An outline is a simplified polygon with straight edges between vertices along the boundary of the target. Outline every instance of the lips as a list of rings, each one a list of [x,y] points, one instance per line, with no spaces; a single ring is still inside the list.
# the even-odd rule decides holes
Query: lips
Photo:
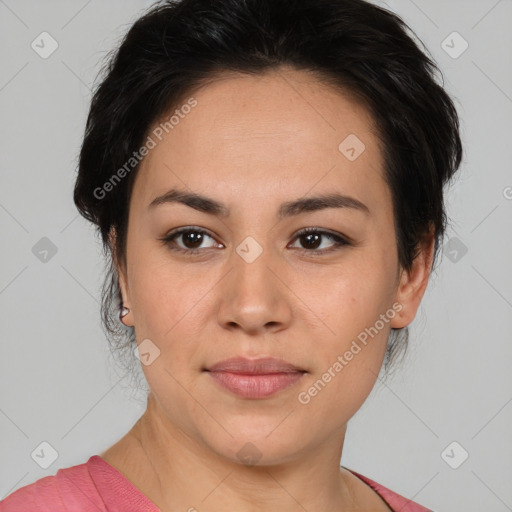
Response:
[[[271,358],[262,358],[253,360],[245,358],[236,357],[214,364],[206,370],[219,387],[241,397],[251,399],[261,399],[266,398],[293,385],[300,380],[306,371],[281,359]]]
[[[256,359],[249,359],[241,357],[236,357],[234,358],[228,359],[215,364],[208,368],[207,371],[213,372],[217,372],[221,371],[226,372],[250,375],[266,374],[304,372],[306,371],[281,359],[268,357]]]

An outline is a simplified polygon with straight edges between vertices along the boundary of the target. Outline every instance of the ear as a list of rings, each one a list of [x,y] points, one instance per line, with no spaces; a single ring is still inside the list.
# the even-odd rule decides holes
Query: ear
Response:
[[[115,228],[111,227],[109,234],[109,243],[111,250],[114,266],[118,276],[123,306],[129,309],[131,311],[121,319],[126,326],[133,326],[133,316],[131,303],[128,286],[127,285],[125,262],[117,253],[117,247],[116,243],[117,239],[117,234]]]
[[[410,324],[414,319],[426,289],[430,275],[433,260],[435,241],[434,231],[432,228],[429,233],[418,246],[419,250],[418,254],[414,260],[410,272],[403,269],[401,271],[395,299],[403,307],[397,313],[390,323],[392,328],[403,328]]]

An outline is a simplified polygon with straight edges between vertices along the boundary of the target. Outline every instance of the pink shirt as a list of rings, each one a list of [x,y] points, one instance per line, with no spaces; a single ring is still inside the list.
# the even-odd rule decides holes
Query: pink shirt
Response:
[[[56,475],[44,477],[15,491],[0,502],[0,512],[160,512],[159,508],[152,502],[121,473],[97,455],[92,455],[86,463],[58,470]],[[353,471],[351,472],[375,490],[394,511],[407,512],[433,512],[395,493],[375,482]]]

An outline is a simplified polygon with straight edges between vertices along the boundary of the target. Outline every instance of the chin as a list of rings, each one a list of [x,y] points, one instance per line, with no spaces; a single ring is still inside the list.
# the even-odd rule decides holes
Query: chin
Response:
[[[237,464],[252,466],[266,466],[282,464],[292,459],[304,442],[305,435],[300,434],[301,430],[290,423],[289,429],[284,429],[281,423],[283,415],[279,419],[259,418],[255,420],[246,418],[235,421],[226,422],[226,428],[232,436],[223,431],[225,435],[212,437],[212,431],[208,432],[203,439],[210,447],[217,454]]]

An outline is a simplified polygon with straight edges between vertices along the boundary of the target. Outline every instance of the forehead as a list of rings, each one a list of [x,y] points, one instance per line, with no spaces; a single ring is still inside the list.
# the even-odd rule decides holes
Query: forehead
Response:
[[[284,68],[262,75],[225,74],[195,91],[153,125],[149,133],[156,145],[143,160],[133,192],[147,204],[155,196],[176,185],[224,197],[228,191],[240,198],[240,194],[255,201],[268,200],[271,194],[289,198],[289,194],[304,195],[314,187],[324,192],[335,187],[342,192],[349,192],[375,202],[377,189],[384,187],[382,158],[373,118],[367,109],[350,95],[323,83],[311,73]],[[193,108],[180,109],[192,98],[196,102]],[[173,125],[167,122],[176,110]]]

